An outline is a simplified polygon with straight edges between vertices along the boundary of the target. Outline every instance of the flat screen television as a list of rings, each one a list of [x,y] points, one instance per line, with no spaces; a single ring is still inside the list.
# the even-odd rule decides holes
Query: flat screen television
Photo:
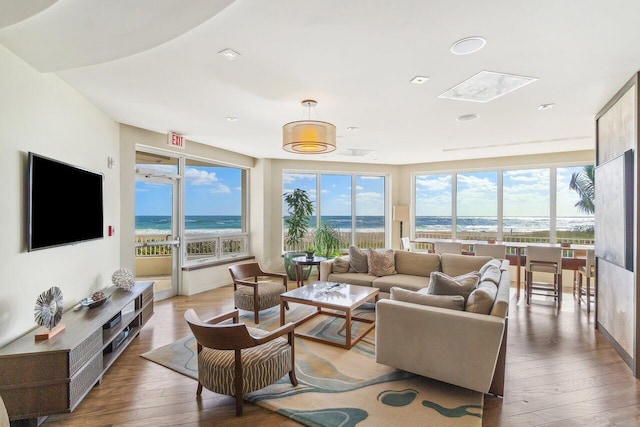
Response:
[[[104,238],[103,213],[103,176],[104,175],[30,152],[28,156],[28,215],[27,250],[31,251],[97,239]]]

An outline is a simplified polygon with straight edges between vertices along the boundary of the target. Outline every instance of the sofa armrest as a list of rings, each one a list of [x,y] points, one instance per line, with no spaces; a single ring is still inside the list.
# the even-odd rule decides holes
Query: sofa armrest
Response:
[[[330,259],[330,260],[323,261],[320,263],[319,270],[319,280],[322,281],[328,281],[328,277],[331,272],[333,271],[333,267],[334,259]]]
[[[485,393],[489,391],[494,373],[505,326],[505,319],[494,316],[439,308],[392,300],[380,300],[376,306],[376,358],[377,362],[424,376]]]

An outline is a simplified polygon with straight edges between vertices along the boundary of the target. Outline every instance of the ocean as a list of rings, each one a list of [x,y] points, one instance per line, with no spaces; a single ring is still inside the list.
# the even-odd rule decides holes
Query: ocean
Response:
[[[241,216],[186,216],[186,226],[187,234],[226,234],[241,231]],[[516,232],[532,232],[550,229],[549,218],[541,217],[503,217],[503,233]],[[171,229],[170,216],[136,216],[136,234],[165,234]],[[458,231],[478,232],[487,231],[495,231],[497,227],[497,219],[493,217],[458,217]],[[421,216],[416,218],[416,231],[446,231],[451,229],[451,217],[433,216]],[[557,217],[557,231],[585,230],[594,227],[594,217]],[[384,216],[357,216],[356,221],[356,230],[363,232],[380,232],[384,230]],[[320,221],[331,223],[333,227],[343,231],[351,231],[351,218],[347,216],[323,216]],[[310,227],[315,226],[315,217],[310,222]],[[404,229],[408,229],[407,223]]]

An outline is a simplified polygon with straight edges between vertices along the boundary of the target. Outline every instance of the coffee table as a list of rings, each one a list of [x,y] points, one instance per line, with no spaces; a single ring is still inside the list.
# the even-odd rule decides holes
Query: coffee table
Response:
[[[352,311],[368,301],[377,302],[379,292],[377,288],[329,282],[316,282],[291,290],[280,295],[280,324],[285,325],[285,305],[290,302],[318,307],[316,310],[295,322],[297,326],[321,314],[337,317],[345,318],[345,343],[338,342],[296,331],[294,335],[304,338],[343,348],[350,349],[370,331],[375,327],[375,320],[353,316]],[[353,320],[369,324],[353,338],[351,331]]]

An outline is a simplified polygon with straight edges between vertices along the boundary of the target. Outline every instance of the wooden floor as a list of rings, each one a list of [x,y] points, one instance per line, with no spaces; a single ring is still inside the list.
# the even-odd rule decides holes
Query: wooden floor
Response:
[[[529,307],[513,298],[510,311],[505,394],[504,398],[485,396],[483,426],[640,426],[640,381],[632,376],[629,368],[594,328],[594,317],[575,305],[571,294],[565,294],[562,310],[558,313],[550,303],[535,299]],[[243,417],[235,418],[234,399],[204,390],[201,398],[196,397],[196,381],[142,358],[140,354],[186,336],[189,332],[183,317],[184,310],[193,307],[203,318],[232,309],[232,288],[228,286],[189,297],[180,296],[156,303],[155,314],[136,339],[104,376],[102,383],[94,388],[72,414],[49,416],[43,426],[206,426],[219,425],[242,426],[296,426],[300,424],[249,403],[245,403]]]

